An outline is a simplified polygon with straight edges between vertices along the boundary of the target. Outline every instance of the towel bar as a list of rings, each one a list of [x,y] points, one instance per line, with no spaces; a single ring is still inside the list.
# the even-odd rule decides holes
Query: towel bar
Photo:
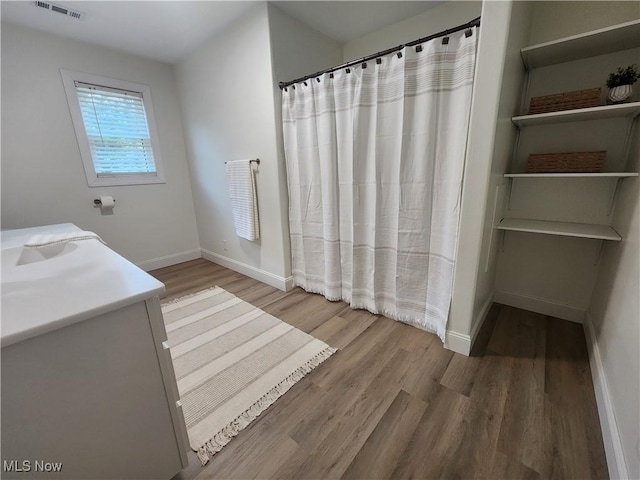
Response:
[[[249,162],[251,163],[255,163],[259,165],[260,163],[260,159],[258,158],[256,159],[250,159]],[[229,162],[225,161],[225,165],[226,164]]]

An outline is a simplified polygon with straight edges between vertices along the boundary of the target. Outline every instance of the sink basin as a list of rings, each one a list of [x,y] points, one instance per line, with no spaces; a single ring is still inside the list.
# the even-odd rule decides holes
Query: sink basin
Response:
[[[66,243],[62,243],[35,248],[31,247],[23,247],[16,264],[18,266],[41,262],[56,257],[67,254],[77,249],[77,245],[71,241]]]
[[[23,246],[35,235],[68,234],[83,232],[72,223],[46,226],[2,231],[0,238],[1,255],[0,270],[2,328],[0,330],[0,344],[2,348],[133,304],[163,294],[164,285],[95,239],[68,242],[37,248],[27,248]]]

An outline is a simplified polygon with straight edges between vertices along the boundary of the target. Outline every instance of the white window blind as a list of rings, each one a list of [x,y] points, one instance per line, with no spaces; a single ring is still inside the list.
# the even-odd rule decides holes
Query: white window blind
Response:
[[[157,172],[142,93],[89,84],[75,81],[75,87],[96,174],[99,177],[127,175],[156,175]]]

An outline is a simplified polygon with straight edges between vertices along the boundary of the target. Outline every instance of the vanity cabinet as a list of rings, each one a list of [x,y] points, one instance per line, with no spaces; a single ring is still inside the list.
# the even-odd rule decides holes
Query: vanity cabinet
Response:
[[[37,234],[74,234],[82,231],[70,223],[52,226],[2,232],[2,275],[1,390],[2,478],[119,479],[170,479],[187,465],[188,440],[158,296],[164,291],[164,285],[95,239],[73,241],[68,253],[22,265],[18,260],[27,240]]]
[[[39,474],[50,477],[51,473],[35,471],[37,461],[63,464],[59,478],[98,479],[169,479],[186,466],[186,432],[169,353],[163,346],[165,337],[158,297],[147,300],[2,348],[2,457],[5,467],[2,478],[38,478]],[[30,462],[31,470],[27,476],[23,473],[7,471],[6,462],[13,461],[23,467],[25,461]]]

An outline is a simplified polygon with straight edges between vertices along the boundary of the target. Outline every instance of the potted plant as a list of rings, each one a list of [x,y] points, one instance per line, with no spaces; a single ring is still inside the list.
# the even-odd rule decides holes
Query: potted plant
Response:
[[[632,94],[632,85],[640,78],[640,74],[635,64],[625,68],[619,67],[615,73],[610,73],[606,83],[609,91],[607,98],[611,103],[619,103],[624,101]]]

